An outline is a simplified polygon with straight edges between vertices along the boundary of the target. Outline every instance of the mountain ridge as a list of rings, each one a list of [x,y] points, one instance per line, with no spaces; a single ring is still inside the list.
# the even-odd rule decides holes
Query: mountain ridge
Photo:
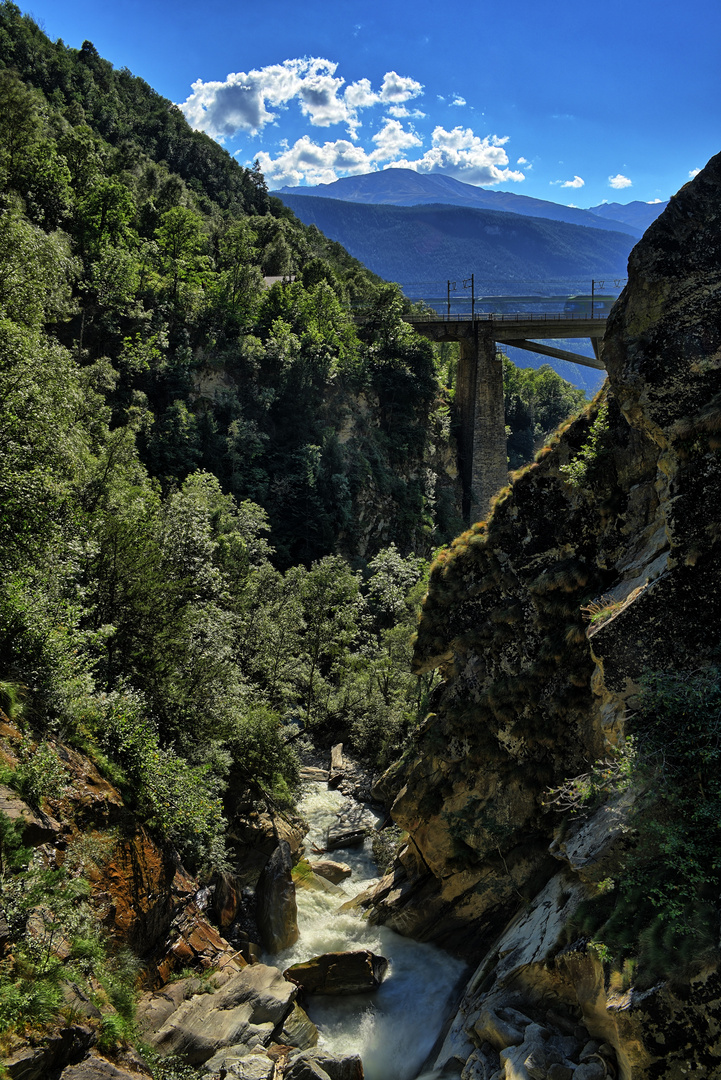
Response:
[[[465,183],[443,173],[423,174],[410,169],[395,168],[341,179],[312,187],[283,186],[272,193],[282,198],[284,195],[329,198],[348,202],[381,205],[412,206],[435,203],[498,211],[532,217],[542,217],[571,224],[625,232],[638,239],[666,204],[631,203],[632,211],[617,203],[604,203],[589,209],[565,206],[554,202],[506,191],[490,190]]]
[[[484,271],[485,280],[536,282],[557,279],[589,280],[598,275],[624,277],[626,260],[635,241],[630,234],[601,228],[592,229],[545,218],[437,203],[411,206],[353,203],[343,200],[285,194],[278,196],[306,225],[314,225],[329,238],[337,241],[375,273],[387,279],[404,282],[439,280],[465,273]]]

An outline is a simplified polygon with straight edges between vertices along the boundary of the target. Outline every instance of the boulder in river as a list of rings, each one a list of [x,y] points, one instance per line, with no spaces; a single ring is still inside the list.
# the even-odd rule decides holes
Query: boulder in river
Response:
[[[304,1050],[316,1046],[318,1039],[318,1031],[315,1025],[301,1007],[296,1002],[292,1011],[285,1020],[279,1037],[280,1043]]]
[[[284,1074],[284,1080],[364,1080],[364,1073],[361,1058],[357,1055],[350,1055],[339,1058],[325,1051],[319,1050],[312,1050],[291,1056],[290,1062]]]
[[[328,781],[330,773],[327,769],[311,766],[305,766],[300,768],[300,780],[308,782],[318,782],[322,783]]]
[[[284,972],[285,979],[299,986],[308,994],[331,995],[351,995],[370,992],[378,989],[387,971],[388,963],[386,958],[373,953],[368,950],[327,953],[293,965]]]
[[[271,953],[276,953],[294,944],[298,939],[297,911],[295,885],[292,879],[292,862],[289,843],[281,840],[268,861],[260,877],[257,888],[257,922],[265,948]]]
[[[326,843],[326,850],[331,851],[341,849],[361,846],[365,840],[367,833],[366,828],[354,829],[343,828],[329,830]]]
[[[344,863],[337,862],[330,860],[320,860],[310,863],[313,873],[335,884],[350,877],[352,873],[351,867]]]

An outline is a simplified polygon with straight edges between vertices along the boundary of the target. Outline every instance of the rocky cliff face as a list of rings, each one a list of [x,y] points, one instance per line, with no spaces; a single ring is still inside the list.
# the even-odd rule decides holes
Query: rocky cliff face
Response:
[[[414,658],[419,672],[438,666],[445,678],[413,750],[379,785],[409,837],[391,874],[381,882],[372,900],[372,916],[405,933],[438,941],[481,959],[440,1062],[467,1062],[463,1077],[553,1077],[591,1080],[619,1069],[622,1077],[719,1075],[718,974],[709,967],[675,993],[663,988],[612,998],[596,954],[564,936],[571,913],[606,873],[627,838],[623,824],[629,807],[609,804],[581,830],[559,839],[558,820],[544,792],[585,771],[618,741],[644,671],[697,670],[717,656],[720,583],[721,313],[721,155],[677,195],[630,255],[628,286],[612,313],[602,351],[610,379],[590,409],[557,436],[553,446],[499,497],[490,518],[462,535],[434,565]]]

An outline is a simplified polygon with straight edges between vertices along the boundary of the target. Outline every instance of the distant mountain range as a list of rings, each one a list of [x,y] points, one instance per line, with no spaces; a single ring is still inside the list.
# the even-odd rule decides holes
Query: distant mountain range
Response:
[[[634,228],[643,233],[668,205],[668,201],[653,203],[648,203],[640,201],[633,201],[627,204],[611,203],[604,203],[589,209],[590,213],[611,221],[615,224],[619,223],[627,228]]]
[[[422,174],[410,169],[395,168],[353,177],[342,178],[332,183],[310,187],[282,187],[273,193],[283,198],[287,196],[318,197],[365,204],[405,206],[440,204],[499,211],[523,216],[536,217],[599,229],[625,232],[638,239],[667,203],[647,203],[636,201],[628,204],[606,203],[587,209],[575,208],[506,191],[489,190],[461,182],[444,173]]]
[[[545,218],[443,204],[401,206],[359,203],[283,193],[279,196],[305,224],[314,225],[328,237],[341,243],[352,254],[378,275],[405,285],[414,282],[445,283],[447,278],[469,277],[473,272],[482,289],[499,283],[514,294],[529,292],[529,285],[548,285],[553,293],[553,281],[576,282],[562,291],[590,292],[592,278],[625,278],[627,259],[635,239],[627,232],[585,227]]]

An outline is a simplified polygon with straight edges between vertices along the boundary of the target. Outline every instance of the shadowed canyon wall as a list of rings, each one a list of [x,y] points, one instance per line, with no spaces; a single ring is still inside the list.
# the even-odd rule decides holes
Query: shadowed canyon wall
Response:
[[[510,1043],[479,1020],[480,1012],[514,1006],[527,1024],[542,1022],[534,1011],[545,993],[573,1006],[577,1023],[613,1048],[622,1076],[677,1076],[693,1061],[694,1075],[718,1076],[718,1024],[709,1022],[720,997],[715,966],[709,965],[674,996],[667,988],[613,1004],[597,956],[583,944],[570,951],[566,928],[573,910],[607,874],[628,841],[623,805],[601,807],[602,816],[564,834],[546,793],[590,767],[623,737],[626,714],[636,706],[642,674],[651,671],[691,672],[717,661],[719,647],[721,378],[721,154],[674,198],[630,255],[628,286],[610,316],[603,354],[610,379],[588,412],[559,432],[552,445],[499,496],[490,518],[459,537],[434,565],[418,633],[414,665],[419,672],[439,666],[444,678],[414,747],[377,785],[408,838],[393,868],[372,896],[372,918],[482,960],[454,1027],[466,1049],[454,1051],[458,1062],[475,1053],[476,1076],[535,1076],[507,1048],[525,1045],[521,1020]],[[589,623],[588,607],[609,617]],[[666,1022],[668,1039],[657,1041]]]

